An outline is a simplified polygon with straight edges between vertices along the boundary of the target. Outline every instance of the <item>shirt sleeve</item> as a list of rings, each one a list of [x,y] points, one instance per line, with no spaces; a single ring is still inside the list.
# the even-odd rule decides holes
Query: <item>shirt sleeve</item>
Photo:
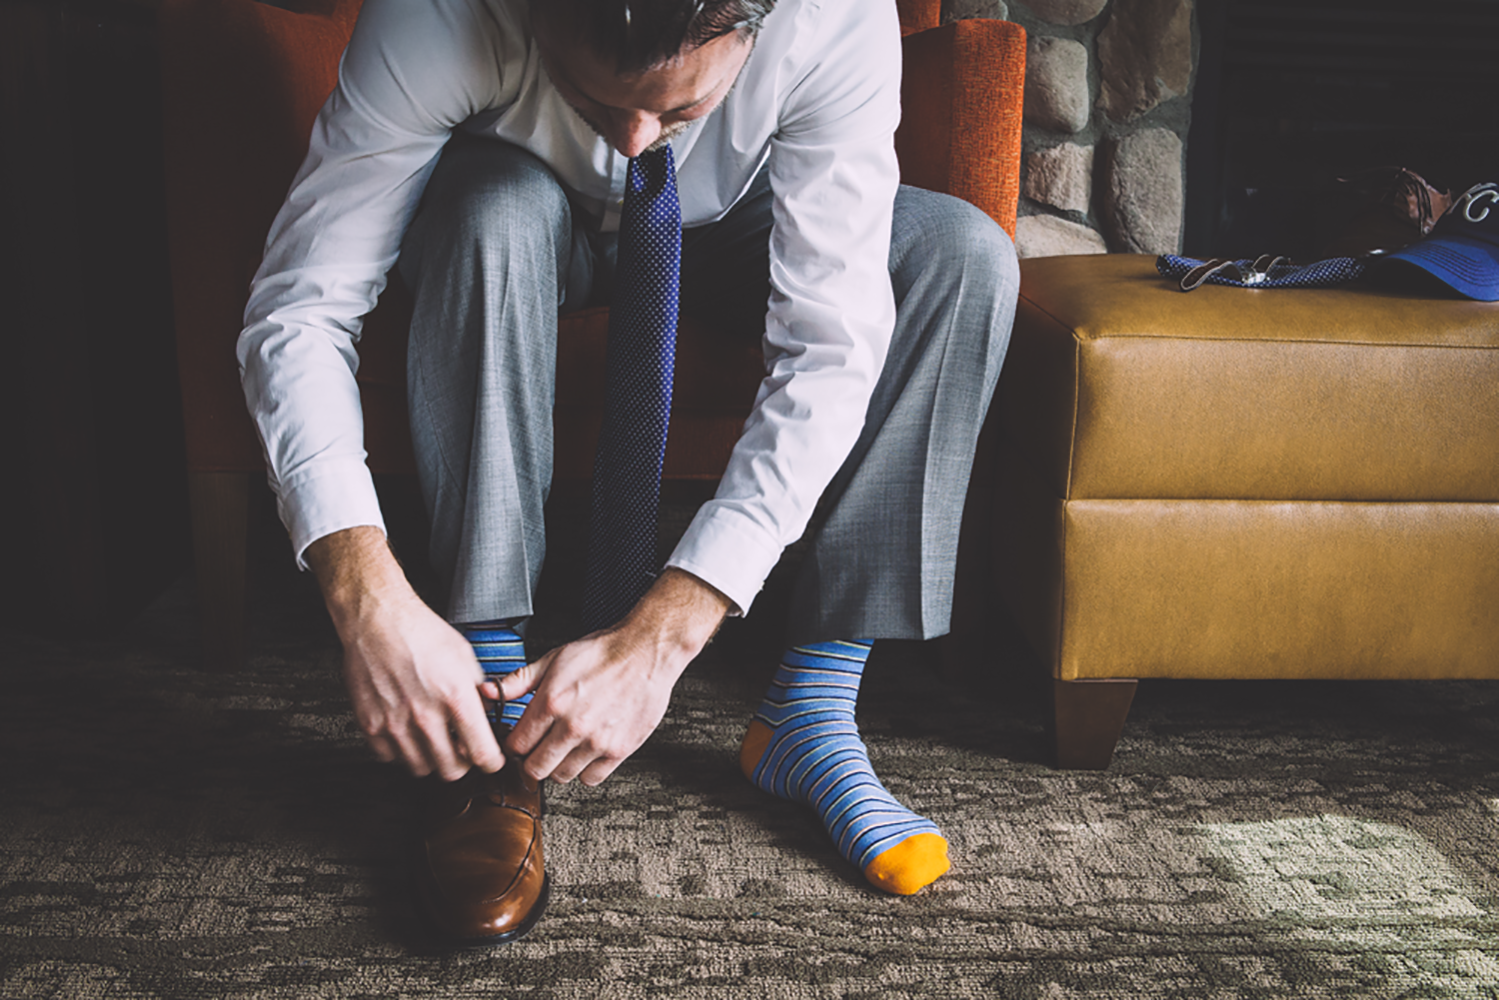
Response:
[[[355,379],[362,317],[374,307],[434,165],[453,128],[473,113],[504,101],[502,63],[524,58],[524,50],[514,51],[516,35],[470,0],[366,0],[340,67],[337,85],[316,120],[306,158],[269,233],[265,255],[252,284],[237,351],[245,397],[263,444],[270,480],[299,565],[310,542],[335,531],[361,525],[384,527],[365,457],[362,414]]]
[[[816,503],[856,442],[890,343],[896,313],[887,263],[894,197],[900,179],[892,141],[899,118],[901,50],[894,4],[850,4],[846,17],[827,17],[812,36],[797,39],[818,56],[807,72],[789,85],[768,161],[773,198],[770,268],[771,294],[764,345],[768,372],[714,499],[701,508],[667,564],[687,570],[723,592],[742,612],[747,610],[786,546],[803,534]]]

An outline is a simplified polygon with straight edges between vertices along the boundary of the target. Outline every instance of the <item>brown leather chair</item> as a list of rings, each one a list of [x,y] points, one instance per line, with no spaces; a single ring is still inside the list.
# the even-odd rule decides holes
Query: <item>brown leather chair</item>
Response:
[[[313,119],[334,85],[337,63],[357,16],[361,0],[301,0],[290,10],[246,0],[162,0],[160,14],[170,241],[197,583],[209,661],[222,666],[237,663],[243,645],[248,477],[264,471],[262,455],[240,391],[234,351],[250,280],[260,261],[266,232],[305,153]],[[1026,35],[1015,23],[975,19],[938,27],[939,0],[898,0],[904,32],[904,121],[896,139],[904,182],[966,198],[1014,234]],[[680,331],[674,403],[665,470],[667,480],[715,480],[721,474],[763,373],[758,351],[725,352],[686,322]],[[404,360],[409,301],[394,281],[364,326],[359,374],[370,468],[377,473],[414,471],[404,397]],[[562,482],[588,479],[599,422],[607,310],[593,309],[565,317],[560,324],[555,429],[555,475]]]
[[[1185,295],[1157,274],[1151,257],[1116,255],[1023,260],[1020,299],[1011,344],[989,422],[1002,471],[986,520],[996,523],[989,563],[998,585],[988,599],[1005,603],[1052,674],[1058,761],[1066,767],[1102,768],[1109,762],[1139,678],[1499,679],[1499,305],[1354,286],[1319,290],[1249,290],[1208,285]]]

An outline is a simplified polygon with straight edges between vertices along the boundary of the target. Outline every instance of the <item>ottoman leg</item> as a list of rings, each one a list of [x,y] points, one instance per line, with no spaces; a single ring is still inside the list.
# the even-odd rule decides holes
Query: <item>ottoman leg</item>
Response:
[[[1137,685],[1133,678],[1073,681],[1054,680],[1052,713],[1057,767],[1064,769],[1101,770],[1107,768],[1124,725]]]

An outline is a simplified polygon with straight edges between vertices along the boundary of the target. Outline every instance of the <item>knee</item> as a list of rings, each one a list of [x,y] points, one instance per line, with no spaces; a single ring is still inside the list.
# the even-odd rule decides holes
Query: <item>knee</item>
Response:
[[[891,249],[891,270],[896,279],[898,295],[922,276],[960,282],[966,288],[991,287],[1001,299],[1014,297],[1019,283],[1018,261],[1012,239],[996,222],[972,204],[951,196],[934,193],[903,188],[897,206]]]
[[[402,269],[418,266],[425,257],[450,261],[455,256],[504,256],[512,252],[547,260],[558,246],[566,246],[570,240],[571,220],[570,207],[560,185],[542,162],[520,149],[484,139],[451,142],[433,172],[402,248]]]

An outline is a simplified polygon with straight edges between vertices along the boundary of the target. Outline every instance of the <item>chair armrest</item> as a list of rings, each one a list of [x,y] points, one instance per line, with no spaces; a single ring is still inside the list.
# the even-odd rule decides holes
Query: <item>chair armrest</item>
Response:
[[[941,0],[895,0],[904,36],[917,32],[937,27],[940,23]]]
[[[904,183],[961,197],[983,210],[1013,237],[1018,199],[1026,44],[1025,29],[1011,22],[975,18],[908,35],[903,40],[902,122],[894,138]]]

